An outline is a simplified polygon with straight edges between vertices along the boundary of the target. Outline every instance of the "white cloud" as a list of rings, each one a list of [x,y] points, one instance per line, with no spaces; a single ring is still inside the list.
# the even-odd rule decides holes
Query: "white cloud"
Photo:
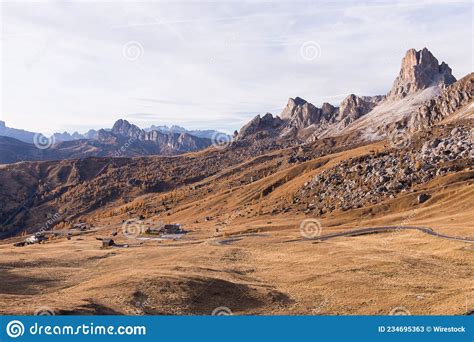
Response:
[[[110,127],[117,118],[127,118],[142,126],[153,124],[177,124],[190,128],[236,129],[256,114],[270,111],[277,115],[289,97],[300,96],[316,104],[327,101],[336,104],[348,93],[371,95],[386,92],[397,74],[402,56],[408,48],[428,47],[439,59],[448,62],[458,78],[472,71],[472,33],[469,29],[472,19],[471,2],[436,1],[412,2],[299,2],[290,1],[254,2],[123,2],[102,1],[98,3],[86,2],[74,3],[68,2],[2,3],[2,63],[1,115],[9,126],[47,132],[63,130]],[[307,41],[316,41],[321,48],[321,55],[313,61],[304,60],[300,54],[300,46]],[[144,49],[138,59],[130,60],[123,57],[123,45],[130,41],[138,41]]]

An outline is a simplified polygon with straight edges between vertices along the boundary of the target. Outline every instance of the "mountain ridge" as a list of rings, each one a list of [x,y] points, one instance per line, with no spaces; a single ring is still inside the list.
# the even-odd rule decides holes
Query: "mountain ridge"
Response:
[[[155,130],[164,133],[186,133],[201,138],[212,139],[213,136],[225,134],[216,130],[189,130],[181,126],[175,125],[169,127],[165,125],[159,126],[153,125],[144,129],[144,131],[150,132]],[[12,138],[28,143],[34,143],[35,135],[41,134],[40,133],[9,127],[6,126],[6,122],[0,120],[0,136],[4,136]],[[91,129],[82,134],[76,131],[72,133],[72,134],[66,131],[62,132],[57,132],[52,135],[54,140],[58,142],[63,141],[81,140],[84,139],[91,140],[96,139],[99,131],[101,130],[110,131],[110,128],[103,128],[97,130]],[[114,124],[118,121],[124,119],[118,119]]]
[[[459,87],[450,67],[444,62],[440,63],[426,47],[421,50],[409,49],[402,60],[400,70],[391,88],[386,95],[365,96],[350,94],[337,106],[324,102],[320,108],[300,97],[290,98],[279,115],[268,113],[256,116],[241,128],[235,136],[235,143],[242,142],[253,145],[262,140],[279,141],[280,146],[290,146],[295,144],[310,143],[322,138],[355,134],[354,142],[366,140],[370,141],[383,139],[395,129],[419,129],[431,124],[430,119],[421,113],[435,103],[444,94],[446,89],[454,89],[438,107],[437,111],[445,112],[440,106],[448,106],[450,114],[456,111],[472,99],[472,94],[463,87]],[[61,135],[56,134],[52,140],[60,140],[51,148],[59,153],[52,159],[74,158],[81,155],[88,156],[123,156],[172,155],[205,149],[215,142],[217,131],[210,130],[200,131],[189,131],[179,126],[153,126],[143,129],[123,119],[118,119],[111,129],[92,130],[87,133],[89,139],[61,140]],[[4,123],[0,121],[0,134],[4,131],[22,134],[30,140],[32,132],[18,130],[8,131]],[[27,148],[19,146],[25,150],[26,158],[36,155],[48,158],[55,153],[33,153]],[[464,85],[469,85],[466,79],[473,79],[471,74],[463,78]],[[124,151],[120,151],[124,145],[133,145]],[[20,152],[17,156],[17,161],[23,160]],[[260,149],[273,143],[264,143]],[[418,125],[417,120],[425,122]],[[234,139],[227,136],[229,142]],[[10,154],[7,160],[13,160]],[[7,161],[0,158],[0,163]],[[463,94],[453,94],[457,91]],[[455,100],[450,102],[452,96]]]
[[[55,141],[54,136],[50,138],[38,136],[34,137],[35,144],[27,143],[10,137],[0,140],[0,150],[14,149],[15,153],[0,153],[0,164],[11,163],[29,160],[59,160],[89,157],[129,157],[159,155],[174,155],[204,149],[211,146],[213,142],[209,139],[196,137],[186,133],[162,133],[158,131],[147,132],[125,120],[120,119],[116,122],[111,130],[102,129],[97,131],[93,139],[84,139],[60,141]]]
[[[409,49],[402,60],[400,70],[391,88],[386,95],[365,96],[350,94],[337,106],[325,103],[319,108],[299,97],[291,98],[279,116],[274,116],[269,113],[265,114],[265,121],[254,117],[239,133],[238,140],[248,139],[253,140],[263,137],[272,137],[276,140],[291,136],[296,138],[303,142],[310,142],[325,137],[342,135],[354,132],[360,132],[361,139],[381,139],[388,134],[397,122],[405,120],[413,115],[427,102],[440,96],[444,90],[457,82],[450,67],[444,62],[440,63],[426,47],[420,50]],[[412,123],[412,128],[417,125]]]

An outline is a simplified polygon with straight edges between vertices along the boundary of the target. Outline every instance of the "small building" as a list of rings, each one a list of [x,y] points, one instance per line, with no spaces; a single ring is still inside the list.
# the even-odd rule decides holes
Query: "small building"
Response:
[[[111,247],[115,245],[115,243],[113,239],[103,239],[102,242],[102,247],[106,248],[107,247]]]
[[[166,234],[179,234],[183,232],[180,224],[165,224],[163,228],[163,233]]]

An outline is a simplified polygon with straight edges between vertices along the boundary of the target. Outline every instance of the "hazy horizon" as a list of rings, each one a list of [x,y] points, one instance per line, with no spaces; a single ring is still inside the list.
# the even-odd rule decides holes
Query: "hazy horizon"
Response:
[[[185,2],[181,3],[139,2],[62,3],[39,1],[26,6],[21,3],[4,2],[0,3],[2,23],[0,46],[2,58],[1,68],[0,117],[10,127],[46,133],[84,131],[88,129],[110,128],[117,119],[125,119],[143,128],[153,125],[178,125],[190,129],[215,129],[228,132],[238,129],[255,115],[270,112],[278,116],[289,98],[299,96],[317,105],[327,101],[337,106],[347,94],[374,95],[387,93],[399,70],[402,57],[409,48],[428,48],[440,62],[446,61],[458,79],[472,71],[472,3],[468,1],[424,1],[414,4],[407,1],[368,3],[351,1],[321,4],[306,2],[253,2],[242,4],[235,2]]]

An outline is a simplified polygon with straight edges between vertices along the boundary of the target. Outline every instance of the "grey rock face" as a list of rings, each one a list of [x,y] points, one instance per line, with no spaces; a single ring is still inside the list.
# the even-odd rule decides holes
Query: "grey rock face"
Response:
[[[199,138],[186,133],[163,133],[157,130],[147,131],[141,129],[137,126],[132,124],[125,120],[118,120],[114,125],[111,132],[100,131],[99,137],[105,137],[110,138],[110,136],[129,138],[139,142],[151,143],[156,146],[159,151],[167,151],[168,154],[187,152],[193,151],[205,148],[211,145],[211,140],[203,138]]]
[[[449,66],[443,62],[438,65],[438,61],[428,49],[424,48],[418,52],[414,49],[408,50],[402,61],[402,65],[399,75],[396,79],[387,97],[391,99],[401,99],[411,94],[435,85],[443,86],[453,84],[456,80],[452,74]]]
[[[369,97],[361,97],[351,94],[344,99],[341,103],[335,120],[336,122],[340,122],[343,127],[345,127],[369,112],[383,99],[383,96]]]
[[[258,115],[251,120],[251,121],[241,128],[237,136],[237,140],[241,140],[251,136],[252,135],[259,132],[265,131],[269,132],[273,132],[281,126],[283,121],[277,116],[275,118],[272,114],[268,113],[262,117]]]
[[[308,102],[298,97],[294,99],[290,98],[287,105],[282,112],[280,116],[282,119],[286,121],[286,126],[300,129],[308,127],[314,124],[328,123],[334,120],[334,116],[337,109],[329,104],[325,104],[324,109],[319,108]]]
[[[410,119],[408,123],[408,128],[413,131],[429,128],[431,126],[441,121],[461,108],[472,102],[472,85],[474,77],[474,73],[471,73],[443,90],[440,96],[437,97],[428,101],[419,108]]]

